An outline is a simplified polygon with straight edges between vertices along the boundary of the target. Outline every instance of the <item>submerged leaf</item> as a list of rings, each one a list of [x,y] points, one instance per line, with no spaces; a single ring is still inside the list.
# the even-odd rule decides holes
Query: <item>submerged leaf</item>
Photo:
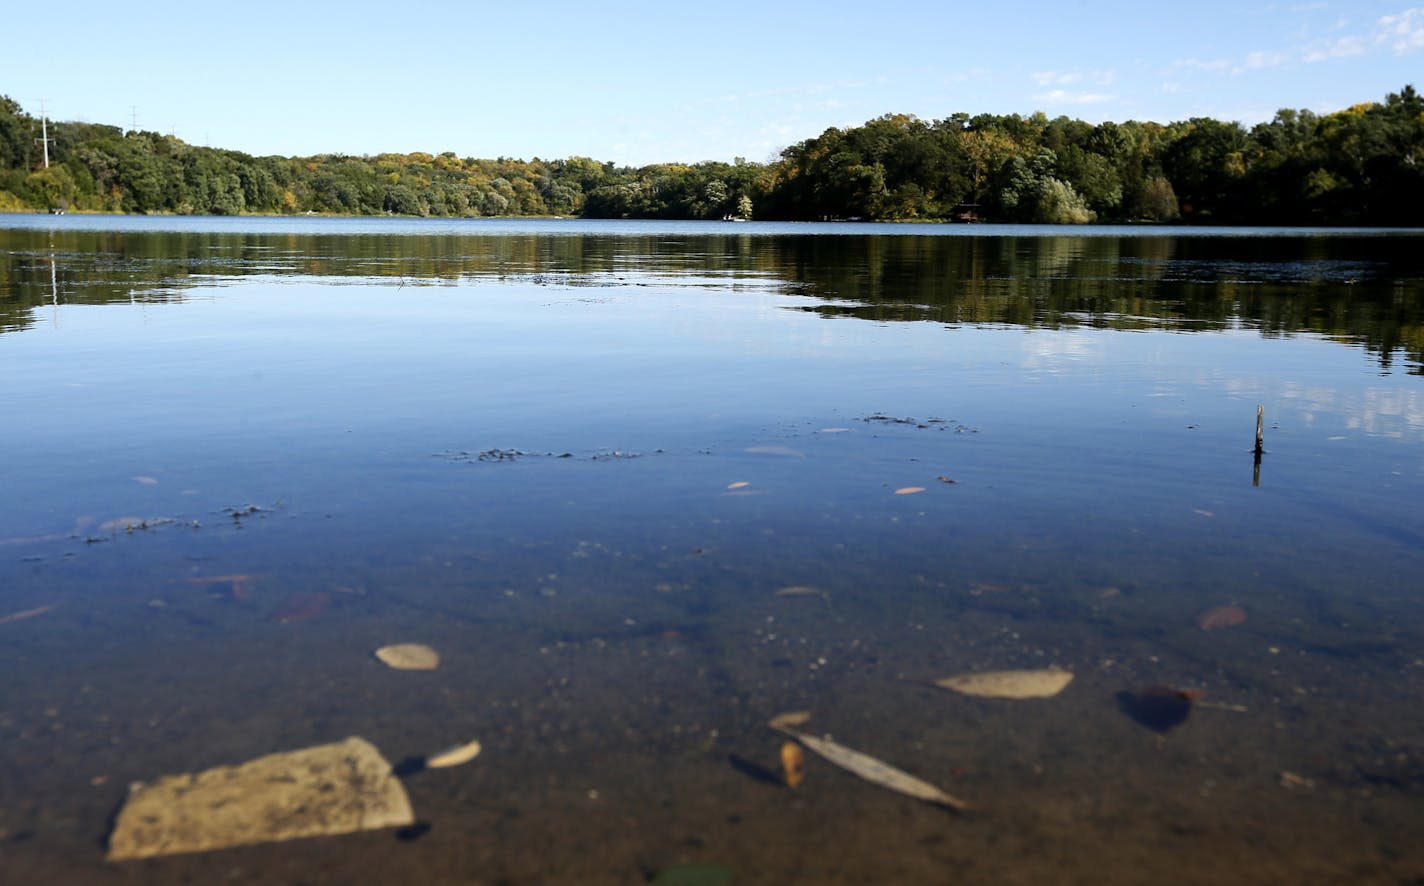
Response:
[[[1237,626],[1245,622],[1247,618],[1247,613],[1243,608],[1235,604],[1215,606],[1199,614],[1196,620],[1197,625],[1204,631],[1210,631]]]
[[[824,596],[825,592],[817,588],[809,586],[788,586],[780,589],[775,592],[774,596]]]
[[[11,623],[39,616],[53,610],[62,604],[56,603],[16,612],[0,617],[0,624]]]
[[[426,758],[425,763],[426,768],[444,768],[459,765],[471,760],[480,754],[482,747],[480,741],[476,740],[464,744],[453,746]]]
[[[772,719],[769,724],[771,728],[780,731],[786,731],[791,727],[799,726],[809,721],[812,715],[811,711],[794,711],[784,713]]]
[[[1043,669],[1039,670],[1015,670],[972,673],[943,678],[932,681],[939,687],[971,696],[1016,699],[1041,698],[1054,696],[1063,690],[1074,677],[1072,672],[1060,669]]]
[[[434,670],[438,668],[440,660],[439,655],[434,649],[423,644],[411,643],[404,643],[384,646],[376,650],[375,654],[378,659],[392,668],[399,670]]]
[[[748,447],[744,450],[749,453],[799,458],[805,458],[803,453],[790,447],[781,445],[764,445]]]
[[[315,617],[331,606],[334,600],[331,594],[323,592],[295,593],[286,598],[270,617],[270,621],[282,624],[304,621]],[[233,596],[239,596],[235,584]]]
[[[780,754],[785,781],[788,787],[795,788],[805,779],[805,759],[800,745],[795,741],[789,740],[783,743]]]
[[[785,725],[793,715],[784,714],[772,720],[770,725],[830,762],[869,782],[907,796],[961,811],[969,809],[970,805],[935,786],[876,758],[839,744],[827,738],[820,738],[795,731]]]

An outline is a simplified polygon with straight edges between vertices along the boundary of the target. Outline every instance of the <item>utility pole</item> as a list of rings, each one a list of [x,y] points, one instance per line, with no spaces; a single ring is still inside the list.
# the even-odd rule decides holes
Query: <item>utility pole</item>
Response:
[[[40,102],[41,110],[42,136],[38,141],[42,143],[44,168],[48,169],[50,165],[49,158],[49,150],[48,145],[52,140],[47,135],[47,118],[45,110],[45,100],[41,99]]]

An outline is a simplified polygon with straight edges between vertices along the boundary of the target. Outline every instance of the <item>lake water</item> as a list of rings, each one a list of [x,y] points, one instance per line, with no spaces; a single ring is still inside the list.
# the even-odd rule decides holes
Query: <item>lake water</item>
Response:
[[[0,216],[0,490],[0,863],[13,882],[885,883],[1403,883],[1424,879],[1424,278],[1424,232],[294,219],[178,219]],[[406,779],[420,827],[122,863],[104,861],[105,841],[129,784],[354,736],[367,737],[393,762],[477,738],[485,748],[475,762]],[[783,786],[773,716],[813,710],[805,727],[933,782],[976,808],[959,814],[889,792],[812,756],[802,786]],[[1035,700],[974,699],[929,684],[953,673],[1054,667],[1076,674],[1061,695]],[[391,671],[372,652],[394,642],[426,642],[443,655],[435,672]],[[1172,727],[1142,705],[1165,686],[1187,718]],[[1202,613],[1229,605],[1226,627],[1203,630]],[[1257,405],[1264,407],[1264,456],[1254,459]]]

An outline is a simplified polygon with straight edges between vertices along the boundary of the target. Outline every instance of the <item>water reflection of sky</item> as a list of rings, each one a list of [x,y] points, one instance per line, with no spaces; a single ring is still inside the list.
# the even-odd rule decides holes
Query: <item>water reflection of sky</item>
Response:
[[[1024,797],[1022,808],[955,823],[968,853],[995,852],[1003,824],[1088,795],[1106,812],[1083,827],[1100,836],[1156,808],[1137,844],[1180,840],[1185,815],[1217,850],[1243,851],[1232,822],[1277,821],[1274,840],[1338,837],[1340,796],[1361,786],[1398,800],[1351,833],[1373,834],[1386,819],[1412,837],[1418,796],[1374,777],[1387,741],[1418,733],[1418,686],[1424,377],[1383,363],[1411,366],[1419,301],[1410,258],[1363,238],[1381,285],[1240,283],[1263,247],[1215,237],[1211,248],[1169,240],[936,237],[730,238],[560,239],[557,247],[513,235],[429,242],[373,220],[332,225],[383,236],[267,241],[237,220],[218,224],[251,243],[159,235],[71,241],[54,270],[38,253],[0,253],[0,414],[7,417],[0,517],[0,616],[57,606],[6,626],[7,695],[0,730],[17,765],[0,768],[5,791],[43,801],[0,811],[0,830],[30,833],[82,862],[129,781],[358,733],[412,754],[478,735],[498,765],[468,768],[479,802],[507,808],[558,774],[579,788],[573,804],[535,795],[526,816],[562,830],[586,821],[589,785],[620,823],[683,809],[690,777],[714,805],[743,786],[722,762],[728,752],[756,755],[776,710],[814,706],[828,729],[927,773],[963,772],[976,797]],[[965,708],[906,682],[906,675],[1054,663],[1078,672],[1072,691],[1040,707]],[[1161,741],[1115,711],[1114,693],[1152,683],[1199,686],[1251,713],[1206,712]],[[1216,251],[1232,264],[1233,283],[1161,284],[1140,274],[1075,275],[1133,254]],[[416,638],[449,655],[431,681],[385,683],[369,649]],[[806,810],[865,829],[857,788],[819,771]],[[467,795],[431,778],[415,786],[439,836],[471,813]],[[1229,601],[1250,614],[1235,630],[1203,632],[1196,614]],[[1282,237],[1267,251],[1294,263],[1302,250],[1352,250]],[[625,736],[632,775],[608,776],[614,736]],[[683,730],[695,722],[727,737],[694,753]],[[738,808],[780,822],[786,810],[768,793]],[[53,759],[83,759],[111,783],[75,779]],[[1288,792],[1273,780],[1287,766],[1321,788]],[[1266,406],[1266,455],[1251,457],[1257,403]],[[241,597],[204,577],[254,573]],[[203,881],[230,872],[226,856],[192,872]],[[995,758],[1007,735],[1024,745],[1007,765]],[[787,585],[821,587],[826,596],[776,596]],[[310,620],[273,620],[295,598]],[[1057,818],[1027,845],[1063,839]],[[900,855],[898,823],[877,839]],[[687,834],[728,819],[721,805]],[[541,851],[496,840],[500,855]],[[304,848],[278,849],[289,872]],[[1406,761],[1382,776],[1416,779]]]

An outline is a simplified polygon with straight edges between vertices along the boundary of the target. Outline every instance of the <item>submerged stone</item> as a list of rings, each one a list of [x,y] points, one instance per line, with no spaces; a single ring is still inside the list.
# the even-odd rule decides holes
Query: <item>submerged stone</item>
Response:
[[[413,824],[414,816],[405,789],[379,751],[363,738],[351,737],[341,742],[263,756],[236,766],[221,766],[198,773],[165,776],[152,783],[134,782],[109,839],[108,860],[115,861],[196,852],[307,837],[342,834]]]

